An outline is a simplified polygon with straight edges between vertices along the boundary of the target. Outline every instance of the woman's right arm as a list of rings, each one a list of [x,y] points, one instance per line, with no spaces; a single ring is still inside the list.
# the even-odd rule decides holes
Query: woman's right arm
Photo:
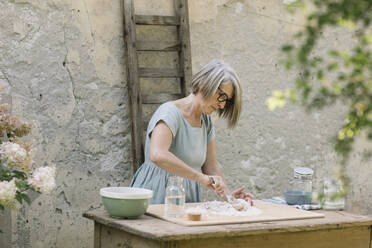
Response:
[[[211,181],[209,180],[209,176],[197,171],[186,164],[172,153],[169,150],[173,137],[172,133],[168,126],[163,121],[159,121],[155,127],[152,132],[151,137],[149,148],[149,159],[158,166],[163,169],[170,173],[192,180],[199,182],[208,188],[214,190]]]

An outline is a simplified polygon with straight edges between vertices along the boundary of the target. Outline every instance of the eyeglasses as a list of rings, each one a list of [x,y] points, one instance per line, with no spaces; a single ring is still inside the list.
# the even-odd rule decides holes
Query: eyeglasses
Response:
[[[233,98],[229,99],[227,94],[219,87],[218,86],[219,94],[219,95],[217,99],[220,102],[226,102],[226,104],[232,104],[234,103],[234,99]]]

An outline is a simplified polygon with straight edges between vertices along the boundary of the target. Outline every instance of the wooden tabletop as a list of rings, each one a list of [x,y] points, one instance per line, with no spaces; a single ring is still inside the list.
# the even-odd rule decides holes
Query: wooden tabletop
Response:
[[[165,210],[165,204],[151,204],[148,208],[146,214],[151,216],[181,225],[188,226],[224,225],[230,224],[234,224],[268,222],[276,221],[301,219],[318,218],[323,218],[324,214],[308,211],[301,210],[287,205],[282,205],[276,204],[269,202],[265,202],[261,200],[255,200],[254,204],[256,209],[254,210],[260,211],[260,213],[251,215],[241,216],[234,216],[202,215],[200,221],[193,221],[189,220],[187,216],[180,218],[173,218],[164,216]],[[200,205],[200,203],[185,203],[185,210]]]
[[[117,219],[111,218],[105,210],[99,209],[85,212],[83,216],[93,220],[97,223],[114,228],[146,238],[163,241],[176,240],[216,237],[226,237],[272,233],[291,232],[310,231],[315,230],[343,228],[361,226],[372,226],[372,216],[357,215],[342,211],[334,211],[312,210],[312,211],[325,214],[324,218],[298,220],[280,221],[238,224],[206,226],[199,226],[189,227],[179,225],[156,218],[150,216],[144,215],[137,219]]]

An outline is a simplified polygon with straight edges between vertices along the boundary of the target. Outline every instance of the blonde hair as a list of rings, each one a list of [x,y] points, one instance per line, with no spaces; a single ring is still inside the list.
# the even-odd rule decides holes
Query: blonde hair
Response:
[[[242,104],[242,88],[240,84],[239,79],[235,71],[227,64],[221,60],[213,59],[201,68],[193,77],[191,86],[191,90],[193,94],[201,93],[205,98],[209,98],[216,94],[217,89],[221,84],[225,84],[232,83],[234,87],[233,104],[226,104],[223,109],[218,109],[218,115],[224,119],[228,119],[228,127],[233,128],[236,126],[240,116]]]

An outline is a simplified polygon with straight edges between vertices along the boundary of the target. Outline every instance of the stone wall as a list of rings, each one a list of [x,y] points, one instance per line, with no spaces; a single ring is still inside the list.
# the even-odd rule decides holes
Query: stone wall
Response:
[[[12,247],[46,247],[92,247],[93,224],[82,216],[83,211],[100,207],[99,188],[111,185],[128,185],[131,177],[130,134],[124,62],[122,12],[121,1],[46,1],[42,0],[22,1],[7,1],[0,1],[0,81],[11,99],[12,113],[26,121],[35,121],[31,139],[37,150],[35,159],[38,164],[57,164],[57,188],[49,195],[33,195],[32,204],[11,215],[11,229],[2,235]]]
[[[12,113],[27,121],[34,121],[34,126],[30,139],[37,150],[35,160],[39,165],[57,164],[57,188],[49,195],[32,194],[32,204],[21,208],[19,212],[1,214],[0,227],[5,233],[0,236],[0,247],[48,248],[53,247],[93,247],[93,222],[82,217],[83,211],[102,207],[98,192],[101,187],[112,185],[128,185],[131,178],[130,132],[126,80],[124,64],[122,1],[77,0],[1,0],[0,5],[0,82],[5,88],[3,95],[12,105]],[[280,53],[279,49],[303,24],[303,15],[292,16],[285,11],[285,5],[280,0],[209,0],[203,1],[189,0],[193,72],[213,58],[220,58],[231,64],[239,74],[244,88],[244,108],[239,126],[234,130],[227,130],[225,123],[215,117],[217,155],[231,188],[243,185],[259,199],[282,194],[291,182],[293,167],[308,166],[315,170],[314,188],[320,188],[322,177],[331,172],[337,161],[330,145],[329,139],[341,124],[342,106],[337,106],[323,111],[306,114],[295,105],[273,112],[266,110],[265,101],[273,89],[284,89],[290,87],[296,72],[287,72],[279,64]],[[347,204],[348,209],[356,213],[371,214],[371,161],[361,160],[361,153],[356,153],[347,168],[353,183]],[[136,14],[151,14],[174,15],[172,0],[135,0]],[[352,34],[339,30],[326,32],[319,48],[345,45],[352,38]],[[141,64],[163,64],[162,59],[155,59],[142,55]],[[361,141],[359,145],[361,152],[367,145]],[[214,194],[210,191],[207,198],[214,198]],[[145,34],[147,30],[141,30],[139,35]],[[158,89],[149,87],[153,92]]]

